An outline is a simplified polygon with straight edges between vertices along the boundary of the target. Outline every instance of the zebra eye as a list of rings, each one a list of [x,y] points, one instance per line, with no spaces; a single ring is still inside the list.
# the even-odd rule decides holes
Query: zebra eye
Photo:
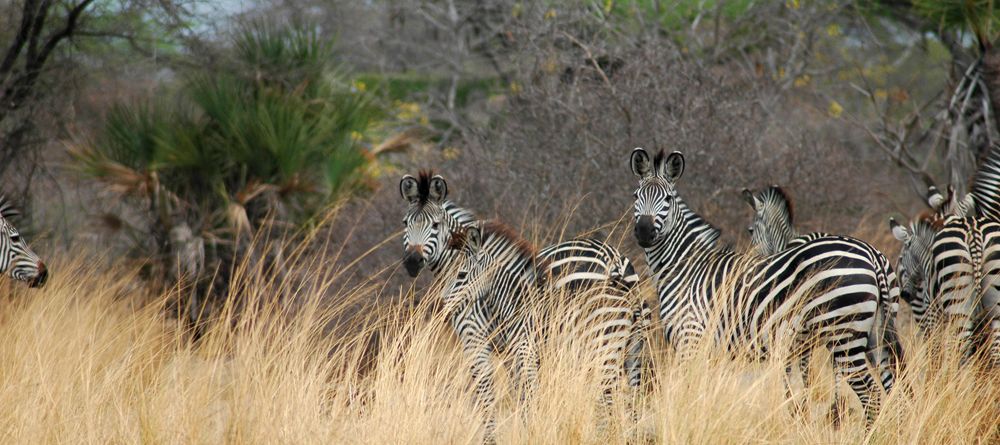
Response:
[[[754,227],[752,226],[750,226],[747,228],[748,232],[752,234],[754,231]]]
[[[12,243],[18,243],[21,241],[21,237],[18,235],[12,235],[10,238]]]
[[[437,230],[439,227],[439,222],[435,222],[432,224],[432,228],[435,230]]]

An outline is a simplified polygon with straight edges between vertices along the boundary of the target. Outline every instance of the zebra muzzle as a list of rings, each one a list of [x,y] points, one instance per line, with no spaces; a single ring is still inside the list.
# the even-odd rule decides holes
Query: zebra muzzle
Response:
[[[634,234],[638,244],[642,247],[651,247],[655,239],[655,229],[652,216],[646,216],[640,216],[635,223]]]
[[[34,279],[29,283],[29,287],[34,288],[39,288],[43,286],[47,280],[48,274],[47,269],[44,263],[39,262],[37,266],[38,272]]]
[[[424,260],[421,254],[416,252],[409,252],[405,255],[403,263],[410,277],[417,277],[420,271],[424,265]]]

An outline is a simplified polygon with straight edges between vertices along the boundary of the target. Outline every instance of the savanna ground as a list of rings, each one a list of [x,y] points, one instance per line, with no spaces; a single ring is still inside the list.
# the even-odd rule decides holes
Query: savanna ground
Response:
[[[389,301],[371,302],[379,281],[342,286],[347,270],[325,267],[332,259],[290,245],[295,278],[274,275],[262,265],[240,267],[227,302],[196,342],[168,308],[184,291],[149,294],[130,266],[105,267],[101,258],[63,254],[49,260],[53,278],[39,291],[4,281],[0,323],[0,438],[6,443],[474,443],[481,439],[480,415],[475,410],[467,366],[434,296],[437,289],[403,291]],[[595,376],[587,371],[587,352],[569,336],[556,334],[542,346],[540,385],[534,398],[522,402],[502,370],[499,380],[499,443],[854,443],[996,443],[1000,438],[1000,379],[973,366],[959,366],[957,350],[940,334],[925,342],[904,325],[907,362],[897,390],[889,395],[871,432],[866,433],[859,403],[846,385],[840,388],[850,410],[839,429],[827,417],[832,388],[826,353],[813,356],[814,381],[803,416],[795,416],[782,387],[784,368],[778,359],[755,363],[732,359],[705,347],[690,365],[681,366],[658,344],[661,331],[653,324],[652,382],[637,396],[622,386],[608,428],[600,429]],[[634,402],[639,412],[639,423],[632,422],[628,409]],[[644,294],[652,295],[648,283],[642,283]]]

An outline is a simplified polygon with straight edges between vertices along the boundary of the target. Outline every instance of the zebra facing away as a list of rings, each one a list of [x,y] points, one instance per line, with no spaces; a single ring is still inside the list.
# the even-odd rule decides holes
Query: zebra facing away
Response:
[[[889,288],[889,277],[883,275],[868,246],[853,239],[833,236],[822,237],[767,257],[724,250],[713,246],[719,232],[686,206],[677,193],[676,184],[684,169],[684,156],[677,151],[667,155],[662,151],[653,158],[641,147],[631,153],[631,169],[640,179],[635,195],[635,236],[639,245],[644,248],[660,302],[659,310],[667,340],[685,360],[691,357],[692,347],[704,339],[713,341],[733,353],[744,353],[758,359],[782,347],[788,347],[786,358],[786,387],[791,395],[792,360],[804,350],[822,344],[831,350],[838,373],[848,382],[865,407],[867,425],[871,425],[880,406],[881,390],[890,391],[894,383],[892,368],[877,369],[882,385],[868,372],[880,362],[872,357],[873,346],[883,344],[876,328],[880,295]]]
[[[537,265],[544,267],[544,275],[551,278],[547,285],[573,294],[601,288],[607,295],[606,306],[594,308],[594,312],[601,314],[598,318],[606,319],[610,315],[595,350],[606,355],[604,372],[620,375],[624,371],[631,386],[640,385],[644,350],[644,331],[649,325],[650,310],[643,301],[633,302],[638,277],[629,259],[613,247],[601,241],[589,239],[576,239],[549,246],[537,252]],[[400,194],[409,205],[404,220],[404,265],[411,276],[417,276],[422,268],[427,267],[436,275],[452,276],[465,256],[453,246],[453,235],[479,223],[473,213],[456,205],[447,199],[448,187],[443,177],[422,171],[417,178],[406,174],[400,182]],[[504,298],[519,293],[521,288],[495,288],[499,294],[494,298]],[[489,364],[480,364],[478,374],[491,369]],[[491,394],[480,403],[485,407],[493,402]],[[479,360],[481,353],[469,353],[473,360]],[[492,419],[488,419],[488,433],[492,434]],[[456,329],[461,338],[462,332],[456,324]]]
[[[779,186],[773,185],[756,192],[745,188],[742,192],[744,198],[754,211],[752,222],[748,229],[751,240],[751,249],[764,256],[774,255],[787,249],[806,244],[816,239],[832,236],[826,233],[814,232],[799,236],[793,224],[794,220],[793,204],[787,193]],[[879,295],[885,299],[879,302],[880,310],[875,328],[881,330],[876,334],[886,339],[872,351],[874,361],[878,361],[880,369],[894,368],[898,370],[903,358],[903,349],[895,326],[900,292],[895,273],[886,257],[877,249],[864,241],[849,237],[841,237],[853,239],[869,248],[869,256],[877,260],[876,265],[881,269],[880,274],[887,277],[888,289],[881,290]],[[800,358],[799,368],[804,380],[808,384],[809,361],[811,354],[806,349]],[[839,419],[839,405],[835,402],[838,398],[835,379],[832,410],[831,415],[835,420]],[[884,379],[893,379],[895,373],[881,375],[885,385]]]
[[[32,288],[42,287],[45,283],[48,275],[46,266],[29,246],[13,225],[8,219],[19,214],[4,196],[0,196],[0,273],[5,273],[13,279],[27,283]]]
[[[989,347],[991,363],[1000,367],[1000,223],[989,217],[964,216],[980,212],[974,207],[983,201],[968,198],[957,201],[953,189],[946,198],[931,187],[927,201],[935,213],[923,216],[911,223],[909,230],[890,219],[890,225],[894,236],[903,243],[900,255],[899,269],[904,281],[904,292],[915,292],[922,302],[913,310],[919,325],[925,332],[939,327],[942,322],[957,323],[957,335],[962,342],[966,359],[981,346]]]

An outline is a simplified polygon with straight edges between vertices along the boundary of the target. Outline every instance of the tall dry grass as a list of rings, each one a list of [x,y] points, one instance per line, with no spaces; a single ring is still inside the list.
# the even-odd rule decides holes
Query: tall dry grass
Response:
[[[292,254],[292,269],[311,272],[280,280],[259,265],[241,268],[229,302],[194,343],[180,322],[164,314],[177,290],[150,297],[129,268],[101,268],[82,254],[51,259],[52,279],[45,289],[33,290],[9,283],[0,285],[0,411],[0,443],[475,443],[480,440],[482,415],[474,410],[467,365],[434,299],[437,289],[429,289],[417,304],[414,292],[401,292],[393,303],[370,304],[378,282],[343,288],[323,257]],[[638,395],[620,387],[606,428],[598,428],[605,413],[597,407],[597,375],[587,370],[587,355],[580,343],[557,334],[541,346],[541,376],[535,397],[522,401],[500,359],[498,437],[501,443],[995,443],[1000,442],[1000,379],[996,374],[958,365],[959,352],[939,335],[929,343],[906,335],[908,362],[897,392],[890,394],[872,431],[866,433],[859,403],[848,388],[842,388],[851,410],[838,430],[826,418],[832,386],[825,355],[813,358],[818,383],[805,391],[810,401],[803,416],[794,416],[784,395],[782,362],[777,357],[757,364],[734,360],[705,347],[690,365],[679,365],[659,346],[659,331],[653,329],[652,384]],[[633,404],[640,415],[636,424],[628,413]]]

